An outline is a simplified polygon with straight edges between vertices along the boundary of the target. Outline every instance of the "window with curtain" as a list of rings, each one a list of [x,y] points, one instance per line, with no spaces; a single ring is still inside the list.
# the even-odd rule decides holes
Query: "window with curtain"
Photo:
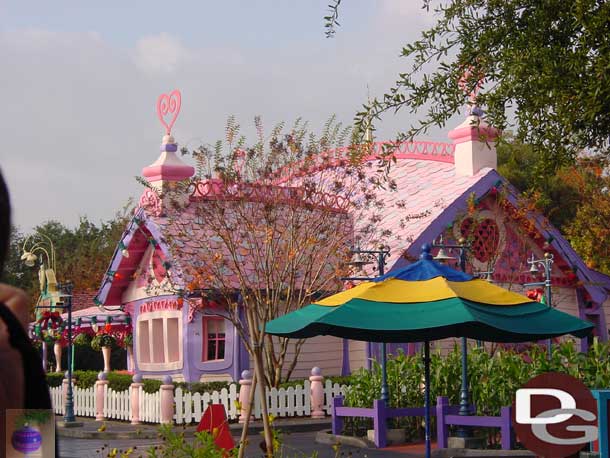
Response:
[[[138,364],[143,370],[148,370],[180,367],[182,363],[182,352],[180,340],[181,328],[181,319],[180,312],[176,312],[176,314],[164,312],[159,313],[153,312],[151,313],[146,313],[138,317],[137,330],[137,352]]]

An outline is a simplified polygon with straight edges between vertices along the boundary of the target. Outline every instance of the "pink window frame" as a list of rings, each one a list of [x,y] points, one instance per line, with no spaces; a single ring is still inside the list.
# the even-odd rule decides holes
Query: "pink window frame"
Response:
[[[208,322],[213,321],[219,321],[224,322],[224,318],[211,316],[204,316],[202,320],[203,336],[202,342],[203,342],[202,362],[216,361],[220,361],[224,360],[224,355],[222,355],[222,358],[218,358],[218,354],[219,345],[217,344],[221,341],[225,343],[225,354],[226,352],[226,324],[225,327],[225,336],[221,338],[218,337],[218,333],[215,334],[216,337],[213,339],[209,339],[208,328]],[[216,353],[215,355],[217,358],[213,359],[207,359],[208,351],[208,344],[209,340],[213,340],[217,342],[216,349]]]

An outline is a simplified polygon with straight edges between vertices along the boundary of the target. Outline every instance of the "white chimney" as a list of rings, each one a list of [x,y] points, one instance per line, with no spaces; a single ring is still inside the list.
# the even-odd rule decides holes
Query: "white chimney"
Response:
[[[496,128],[489,126],[481,117],[476,114],[470,114],[464,122],[449,132],[448,137],[452,139],[455,146],[454,156],[456,175],[461,176],[474,176],[480,169],[487,167],[497,169],[497,157],[495,145],[495,140],[498,136],[499,132]]]

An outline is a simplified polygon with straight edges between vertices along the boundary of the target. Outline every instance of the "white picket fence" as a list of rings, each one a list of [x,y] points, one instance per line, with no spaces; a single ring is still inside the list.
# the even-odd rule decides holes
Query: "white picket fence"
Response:
[[[223,404],[229,419],[237,419],[240,413],[236,406],[239,396],[239,385],[231,384],[228,389],[203,393],[193,393],[176,388],[174,396],[175,408],[175,424],[186,424],[199,421],[208,404]],[[267,390],[267,400],[268,412],[275,417],[309,416],[311,414],[310,391],[311,381],[305,380],[303,384],[293,387]],[[106,419],[131,420],[131,387],[126,391],[117,392],[105,386],[104,407],[104,415]],[[140,420],[149,423],[161,423],[161,400],[160,391],[153,393],[145,393],[140,386]],[[84,389],[73,387],[75,416],[96,417],[95,387]],[[346,394],[347,387],[327,380],[324,385],[325,401],[325,409],[327,416],[331,414],[332,397]],[[64,414],[62,386],[50,388],[55,413]],[[258,389],[255,394],[253,413],[255,419],[261,419],[262,404]]]

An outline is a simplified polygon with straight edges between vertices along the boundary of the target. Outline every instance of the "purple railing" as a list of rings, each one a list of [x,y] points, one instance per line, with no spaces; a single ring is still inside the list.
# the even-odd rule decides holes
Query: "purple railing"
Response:
[[[488,416],[459,416],[455,410],[455,406],[449,406],[447,397],[438,397],[436,409],[437,425],[437,448],[447,448],[448,442],[448,425],[492,427],[500,428],[501,432],[501,448],[508,451],[514,447],[514,435],[511,423],[512,411],[512,407],[502,407],[500,417]]]
[[[436,411],[430,414],[436,413],[437,423],[437,448],[447,448],[448,442],[448,425],[478,426],[483,427],[498,427],[501,431],[501,449],[508,450],[514,446],[514,436],[511,425],[511,407],[503,407],[499,417],[483,416],[458,416],[460,406],[449,406],[447,397],[437,397]],[[338,396],[333,398],[332,407],[332,433],[336,435],[341,434],[344,417],[364,417],[373,419],[374,429],[374,443],[379,448],[386,447],[387,420],[391,418],[404,417],[425,417],[425,407],[401,408],[388,408],[383,400],[375,400],[372,408],[343,407],[344,397]]]

